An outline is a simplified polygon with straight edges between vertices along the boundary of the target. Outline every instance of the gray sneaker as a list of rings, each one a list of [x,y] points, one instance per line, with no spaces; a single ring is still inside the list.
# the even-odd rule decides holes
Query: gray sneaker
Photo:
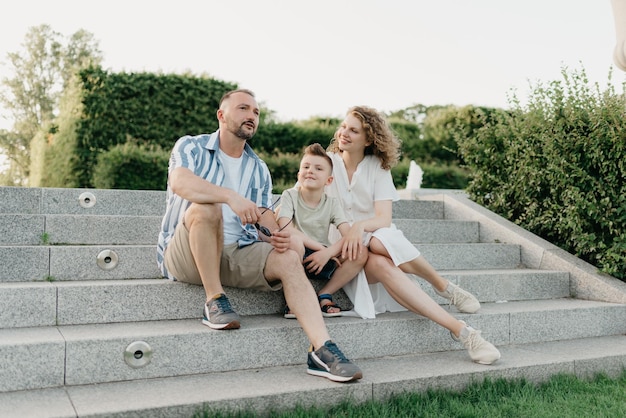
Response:
[[[437,294],[449,300],[451,305],[454,305],[461,313],[476,313],[480,308],[480,304],[477,298],[457,285],[449,282],[447,289],[445,291],[441,292],[436,289],[434,289]]]
[[[240,320],[239,315],[235,312],[233,310],[228,299],[225,294],[222,293],[217,295],[205,304],[202,323],[213,329],[236,329],[240,328]]]
[[[498,349],[492,344],[484,339],[481,335],[481,331],[475,329],[468,325],[463,321],[459,321],[465,325],[465,329],[461,333],[459,337],[456,337],[451,331],[451,335],[454,340],[461,342],[468,351],[471,359],[476,363],[488,365],[492,364],[501,358],[501,355]]]
[[[362,378],[362,371],[357,366],[347,359],[334,342],[327,340],[324,345],[314,352],[311,345],[308,354],[308,366],[307,373],[312,375],[324,377],[337,382],[347,382]]]

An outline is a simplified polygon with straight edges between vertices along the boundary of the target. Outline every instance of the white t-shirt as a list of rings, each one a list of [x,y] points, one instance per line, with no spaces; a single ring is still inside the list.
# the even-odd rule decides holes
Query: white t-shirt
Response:
[[[222,164],[225,172],[225,178],[222,186],[238,192],[241,180],[240,172],[242,163],[242,157],[237,158],[231,157],[219,150],[218,155],[219,160]],[[238,241],[241,235],[241,227],[240,225],[228,222],[224,222],[224,244],[228,245]],[[223,219],[230,219],[235,215],[231,208],[227,204],[223,204],[222,209]]]

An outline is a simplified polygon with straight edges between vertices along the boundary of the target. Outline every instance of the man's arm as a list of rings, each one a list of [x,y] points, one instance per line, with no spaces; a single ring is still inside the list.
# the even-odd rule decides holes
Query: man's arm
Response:
[[[234,213],[241,218],[243,224],[259,222],[261,212],[255,203],[249,200],[230,189],[216,185],[196,175],[187,168],[181,167],[177,167],[169,174],[169,184],[172,192],[185,199],[193,203],[203,204],[220,203],[224,203],[231,207]]]

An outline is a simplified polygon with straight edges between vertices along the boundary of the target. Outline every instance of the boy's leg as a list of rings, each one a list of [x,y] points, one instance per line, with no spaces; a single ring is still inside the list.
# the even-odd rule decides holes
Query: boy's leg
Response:
[[[329,294],[332,295],[352,280],[363,268],[367,261],[368,256],[368,252],[365,247],[356,260],[345,260],[341,262],[341,266],[335,270],[330,279],[319,291],[319,295]],[[341,312],[341,309],[337,307],[330,307],[327,312],[331,314]],[[331,303],[328,299],[324,299],[320,301],[320,307]]]

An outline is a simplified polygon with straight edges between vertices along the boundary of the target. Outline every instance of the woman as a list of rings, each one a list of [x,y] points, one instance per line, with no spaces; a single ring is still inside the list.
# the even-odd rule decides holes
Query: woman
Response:
[[[372,108],[358,106],[349,109],[344,120],[336,132],[327,150],[333,161],[335,181],[327,187],[327,194],[340,199],[351,226],[344,238],[342,258],[354,259],[365,245],[369,250],[369,256],[363,272],[348,283],[330,280],[326,288],[329,294],[343,287],[353,303],[355,312],[365,318],[373,318],[379,312],[408,310],[428,318],[448,329],[456,340],[460,340],[468,350],[472,360],[484,364],[491,364],[500,358],[500,353],[495,347],[480,336],[480,332],[453,317],[421,289],[406,273],[415,274],[429,281],[440,295],[449,299],[459,310],[474,313],[481,307],[475,297],[440,276],[418,251],[392,223],[392,202],[399,199],[389,170],[398,160],[400,144],[382,116]]]

